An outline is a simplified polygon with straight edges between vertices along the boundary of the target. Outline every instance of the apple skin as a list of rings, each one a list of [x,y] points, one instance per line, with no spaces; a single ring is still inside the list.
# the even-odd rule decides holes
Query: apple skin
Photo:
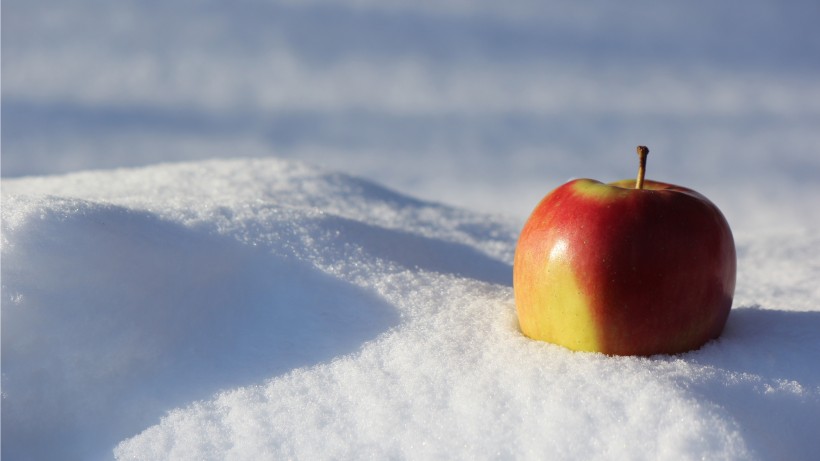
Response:
[[[635,179],[606,184],[590,179],[577,179],[558,187],[539,203],[524,226],[515,251],[513,274],[514,295],[521,331],[530,338],[558,344],[577,351],[594,351],[612,355],[637,355],[674,354],[696,349],[722,333],[730,311],[735,287],[736,257],[733,237],[727,221],[717,207],[701,194],[683,187],[647,180],[642,189],[634,189]]]

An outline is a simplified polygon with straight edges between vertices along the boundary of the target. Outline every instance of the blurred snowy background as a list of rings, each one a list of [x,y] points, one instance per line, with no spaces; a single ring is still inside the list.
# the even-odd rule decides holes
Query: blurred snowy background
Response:
[[[694,187],[720,204],[733,201],[726,214],[735,227],[801,224],[807,204],[783,200],[783,188],[798,190],[815,204],[820,194],[820,2],[753,0],[747,2],[681,1],[670,2],[478,1],[425,2],[400,0],[222,1],[90,0],[76,1],[8,0],[2,9],[2,176],[15,177],[218,157],[274,157],[298,159],[360,175],[420,197],[510,215],[521,221],[544,193],[571,177],[584,176],[609,181],[635,175],[634,145],[647,144],[651,150],[649,177]],[[773,197],[773,214],[755,211]]]

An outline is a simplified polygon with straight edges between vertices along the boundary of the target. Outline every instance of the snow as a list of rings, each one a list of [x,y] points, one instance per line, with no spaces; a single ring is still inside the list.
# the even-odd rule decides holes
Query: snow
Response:
[[[820,449],[820,284],[820,90],[816,2],[751,1],[738,6],[685,2],[540,2],[290,1],[188,2],[11,0],[3,3],[2,314],[2,456],[6,459],[815,459]],[[722,338],[688,354],[642,358],[577,353],[522,337],[517,327],[511,284],[512,255],[523,220],[543,195],[573,176],[610,181],[634,176],[636,144],[650,146],[648,177],[692,187],[716,202],[732,225],[738,252],[738,281],[733,310]]]
[[[573,352],[523,338],[517,327],[511,289],[511,259],[517,231],[511,220],[402,196],[366,180],[291,161],[271,159],[210,161],[3,181],[3,450],[10,458],[102,457],[113,448],[120,459],[391,458],[564,458],[811,459],[818,447],[814,429],[820,420],[820,345],[816,257],[820,240],[813,231],[783,232],[739,238],[739,284],[735,308],[723,337],[698,351],[674,357],[619,358]]]

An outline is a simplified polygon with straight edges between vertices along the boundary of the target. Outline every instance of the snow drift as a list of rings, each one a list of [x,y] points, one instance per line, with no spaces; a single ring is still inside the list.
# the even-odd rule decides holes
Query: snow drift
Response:
[[[820,422],[820,290],[816,285],[820,238],[808,230],[745,232],[738,236],[739,268],[737,298],[724,335],[698,351],[678,356],[623,358],[574,352],[524,338],[517,329],[511,286],[511,262],[518,228],[506,219],[403,196],[368,181],[294,162],[273,159],[213,161],[3,181],[2,213],[2,322],[3,456],[12,459],[78,458],[161,459],[433,459],[602,459],[811,459],[820,449],[815,430]]]

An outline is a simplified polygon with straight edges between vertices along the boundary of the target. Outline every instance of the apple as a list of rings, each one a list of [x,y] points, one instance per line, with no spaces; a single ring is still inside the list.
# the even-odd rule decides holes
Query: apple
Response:
[[[717,207],[704,196],[688,188],[643,179],[648,148],[639,145],[640,166],[637,180],[624,180],[606,184],[590,179],[572,180],[552,191],[535,208],[522,230],[514,256],[513,281],[516,309],[522,333],[531,338],[558,344],[577,351],[594,351],[612,355],[638,355],[673,354],[697,349],[721,334],[731,309],[736,277],[736,255],[733,237],[726,219]]]

